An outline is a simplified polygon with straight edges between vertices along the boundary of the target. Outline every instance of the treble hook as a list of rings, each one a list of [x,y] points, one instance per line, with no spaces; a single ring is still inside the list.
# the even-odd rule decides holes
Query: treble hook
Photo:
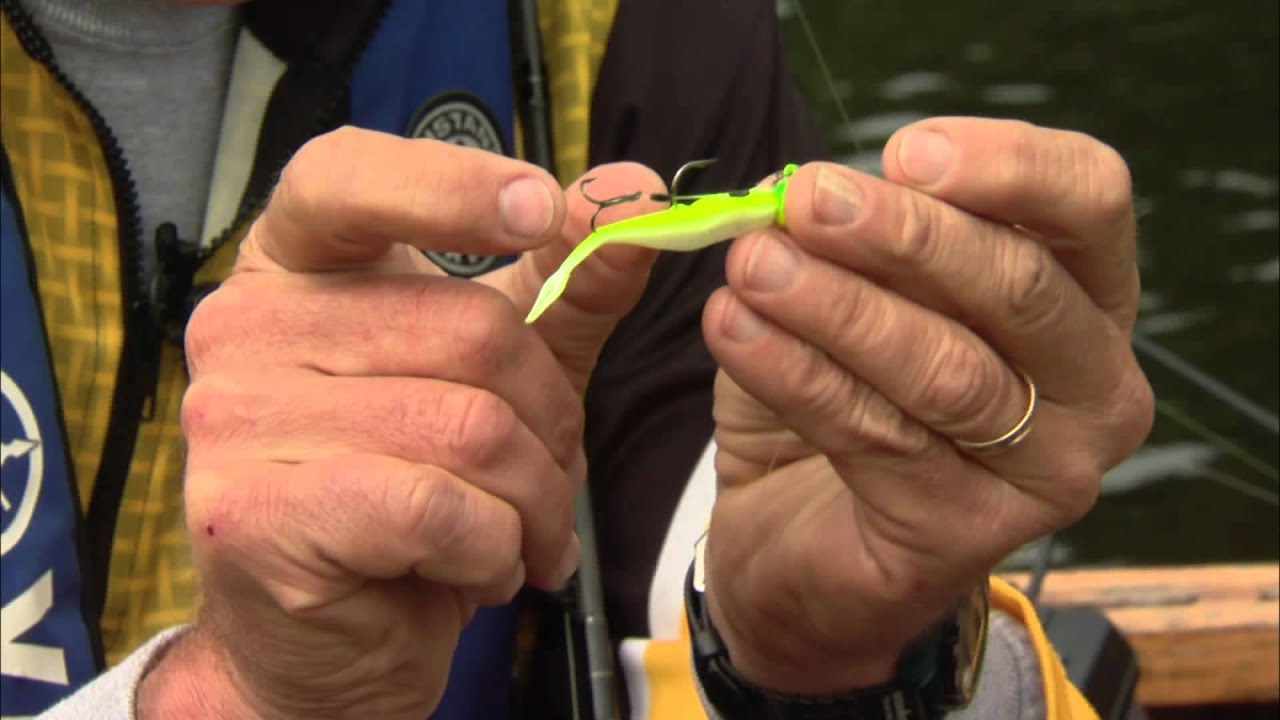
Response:
[[[588,201],[597,206],[597,210],[593,214],[590,221],[590,227],[593,232],[597,230],[597,218],[602,210],[613,206],[639,200],[643,194],[642,190],[601,200],[590,196],[585,190],[586,185],[593,182],[595,178],[589,177],[579,181],[579,193]]]
[[[594,198],[586,192],[585,187],[596,178],[588,177],[581,180],[579,184],[579,193],[587,200],[598,207],[593,214],[590,222],[590,226],[593,233],[597,228],[597,218],[602,210],[617,205],[637,201],[644,195],[643,191],[639,191],[604,199]],[[702,169],[716,162],[716,158],[689,161],[681,166],[674,175],[670,187],[670,193],[654,193],[649,195],[650,199],[656,202],[666,202],[673,206],[676,202],[685,197],[678,194],[678,189],[687,171],[694,169]]]
[[[657,202],[667,202],[674,206],[677,201],[683,198],[677,191],[685,174],[688,170],[695,169],[702,169],[716,162],[718,158],[708,158],[710,159],[695,160],[687,162],[678,169],[674,175],[670,187],[670,192],[663,194],[651,194],[650,199]]]
[[[785,178],[791,175],[794,171],[794,166],[788,166],[776,172],[771,177],[771,183],[775,186]]]

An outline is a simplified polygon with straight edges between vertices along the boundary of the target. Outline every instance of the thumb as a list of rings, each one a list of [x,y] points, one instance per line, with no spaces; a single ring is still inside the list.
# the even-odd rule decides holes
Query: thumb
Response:
[[[619,320],[630,311],[642,294],[657,251],[628,245],[607,245],[594,252],[575,269],[564,293],[533,326],[557,357],[579,393],[584,391],[602,346]],[[542,285],[575,246],[591,232],[591,221],[598,207],[581,193],[578,179],[566,192],[566,217],[559,237],[544,247],[523,254],[517,262],[478,280],[504,292],[523,315],[532,307]],[[592,179],[588,194],[601,200],[640,191],[640,199],[611,206],[596,217],[597,227],[667,207],[648,199],[649,193],[665,193],[666,185],[654,171],[638,163],[616,163],[595,168],[583,177]]]

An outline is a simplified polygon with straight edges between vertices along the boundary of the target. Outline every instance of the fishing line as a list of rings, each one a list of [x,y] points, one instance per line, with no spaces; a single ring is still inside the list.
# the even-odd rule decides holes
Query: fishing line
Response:
[[[1141,353],[1154,360],[1211,396],[1248,418],[1261,427],[1276,435],[1280,435],[1280,416],[1264,408],[1247,397],[1196,367],[1189,362],[1147,337],[1135,332],[1132,339],[1133,346]]]
[[[842,123],[841,127],[847,130],[851,127],[851,122],[835,85],[834,79],[827,64],[805,10],[802,0],[791,0],[803,30],[814,53],[816,63],[837,111]],[[853,136],[854,147],[858,152],[862,151],[861,142]]]
[[[1229,439],[1215,432],[1175,406],[1158,398],[1155,403],[1158,412],[1226,454],[1235,458],[1268,479],[1280,482],[1280,471],[1265,462]]]
[[[1234,490],[1240,493],[1266,503],[1274,507],[1280,507],[1280,494],[1262,488],[1215,468],[1204,468],[1202,472],[1204,477],[1223,486]]]
[[[763,475],[767,475],[771,473],[774,468],[780,454],[781,448],[785,440],[785,435],[784,438],[780,438],[776,445],[771,459]]]

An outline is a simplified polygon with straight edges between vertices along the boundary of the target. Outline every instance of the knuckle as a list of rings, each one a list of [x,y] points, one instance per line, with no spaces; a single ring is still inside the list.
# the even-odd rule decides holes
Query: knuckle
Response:
[[[1001,159],[995,167],[993,178],[998,193],[1016,197],[1025,193],[1026,188],[1049,188],[1058,201],[1070,201],[1074,207],[1083,201],[1091,213],[1107,224],[1129,223],[1133,214],[1132,177],[1127,162],[1114,148],[1085,134],[1073,131],[1049,131],[1021,121],[1012,123],[1004,151],[998,155]]]
[[[477,286],[474,293],[468,286],[456,305],[450,329],[457,357],[466,359],[466,364],[482,377],[495,377],[499,375],[512,355],[511,347],[515,334],[510,327],[514,312],[508,302],[497,293],[487,292]],[[426,283],[417,295],[417,317],[440,311],[436,296],[432,289],[434,283]]]
[[[341,152],[349,143],[349,128],[341,128],[309,140],[298,149],[282,169],[273,192],[273,204],[288,210],[292,216],[304,216],[312,213],[325,199],[319,191],[322,182],[335,177],[332,168],[340,165]],[[335,199],[341,198],[344,193],[335,193]]]
[[[1068,457],[1054,481],[1054,503],[1065,524],[1073,524],[1085,516],[1095,503],[1100,491],[1102,472],[1100,467],[1088,453],[1082,453],[1073,457]]]
[[[272,205],[281,209],[283,217],[295,219],[326,213],[332,217],[343,217],[356,214],[357,203],[368,201],[367,194],[361,194],[355,184],[359,174],[353,171],[352,164],[367,155],[365,149],[370,135],[369,131],[351,126],[343,126],[309,140],[298,149],[282,169],[271,200]]]
[[[1155,416],[1155,398],[1154,391],[1150,383],[1139,369],[1135,371],[1138,377],[1131,384],[1133,388],[1133,393],[1123,405],[1128,407],[1133,418],[1134,433],[1131,442],[1131,449],[1135,448],[1145,440],[1154,424]]]
[[[476,467],[486,466],[499,459],[510,445],[518,423],[514,410],[498,396],[485,390],[468,389],[451,394],[446,402],[444,416],[448,422],[444,441],[450,453],[469,466]]]
[[[184,351],[189,370],[193,378],[205,368],[208,359],[227,345],[227,336],[236,328],[242,325],[247,314],[252,305],[239,285],[228,280],[207,296],[194,308],[184,334]]]
[[[190,462],[183,484],[183,514],[188,532],[192,537],[201,539],[214,537],[217,528],[233,525],[241,543],[251,544],[261,537],[271,535],[272,521],[282,503],[277,496],[275,478],[270,476],[269,467],[247,462],[212,464]],[[224,550],[235,543],[224,542],[217,545]]]
[[[410,537],[421,539],[438,555],[446,557],[457,556],[477,532],[484,532],[490,529],[478,527],[478,511],[468,494],[455,478],[439,472],[424,472],[407,485],[405,497],[394,491],[388,493],[389,517],[400,518],[401,529]]]
[[[206,379],[199,379],[190,383],[181,401],[179,417],[181,430],[189,444],[195,444],[211,433],[211,429],[218,424],[216,416],[221,406],[218,400],[218,392],[212,389],[214,384]]]
[[[520,561],[522,547],[520,518],[510,506],[496,501],[484,502],[481,494],[471,491],[457,478],[438,472],[423,472],[401,493],[390,493],[388,500],[392,518],[399,518],[399,529],[429,549],[428,556],[447,562],[465,561],[470,563],[473,576],[468,584],[487,584],[510,576]],[[483,537],[483,544],[476,541]]]
[[[1119,387],[1108,399],[1109,409],[1101,425],[1114,450],[1107,460],[1107,466],[1120,462],[1141,445],[1150,433],[1155,417],[1155,396],[1149,381],[1136,364],[1122,379]]]
[[[223,494],[219,492],[219,484],[214,478],[213,472],[208,470],[199,470],[189,466],[183,485],[183,515],[188,533],[195,538],[203,535],[219,515],[219,507],[225,505]]]
[[[846,425],[850,430],[849,445],[904,456],[921,455],[928,449],[930,440],[928,431],[899,408],[868,386],[857,383],[849,396],[845,411]]]
[[[1109,224],[1120,224],[1129,222],[1133,215],[1132,176],[1128,164],[1117,150],[1106,144],[1087,137],[1081,144],[1081,152],[1086,156],[1080,161],[1087,184],[1088,196],[1103,220]]]
[[[782,372],[782,387],[790,389],[789,402],[800,408],[813,408],[818,414],[825,414],[838,405],[841,397],[845,392],[841,375],[824,355],[811,347],[801,347],[796,354],[795,360],[786,364]]]
[[[1041,179],[1057,179],[1049,176],[1052,170],[1047,168],[1043,150],[1043,142],[1039,135],[1040,130],[1034,126],[1023,121],[1013,121],[1008,124],[1011,130],[1007,135],[1005,152],[995,154],[998,159],[993,176],[995,190],[998,195],[1011,196],[1019,194],[1029,185],[1033,185]]]
[[[809,347],[798,361],[789,365],[783,387],[795,388],[788,401],[821,418],[828,419],[826,435],[830,451],[840,453],[861,449],[904,455],[916,454],[925,451],[929,442],[928,431],[875,391],[829,361],[823,353]]]
[[[1056,271],[1055,263],[1043,248],[1030,241],[1012,243],[1008,246],[1004,284],[1004,296],[1012,320],[1025,330],[1037,329],[1056,317],[1064,301],[1064,288]]]
[[[215,375],[203,377],[191,383],[182,397],[180,411],[180,426],[188,444],[196,446],[215,441],[226,436],[229,427],[239,418],[247,415],[252,403],[248,402],[243,386],[226,376]]]
[[[921,380],[917,385],[920,389],[922,406],[937,418],[936,422],[943,425],[982,423],[992,417],[997,395],[992,389],[999,387],[997,374],[990,359],[970,342],[949,332],[943,334],[932,357],[924,364]]]
[[[567,463],[572,454],[581,446],[585,430],[585,410],[580,401],[562,403],[553,420],[555,425],[551,430],[549,444],[549,450],[556,459]]]
[[[864,279],[855,277],[840,285],[839,292],[831,293],[827,300],[828,306],[822,316],[831,319],[832,325],[842,329],[839,333],[847,343],[869,354],[892,353],[899,349],[901,321],[900,312],[880,294],[875,285]]]
[[[900,194],[903,199],[899,212],[899,221],[896,233],[891,233],[887,243],[890,256],[896,262],[909,267],[924,267],[930,263],[938,249],[937,237],[942,219],[939,209],[935,201],[920,193],[905,191]]]
[[[517,497],[509,501],[519,517],[524,551],[533,557],[535,564],[549,567],[557,560],[569,541],[574,529],[574,503],[575,495],[564,480],[542,474],[539,484],[530,483],[516,490],[517,494],[525,497]]]

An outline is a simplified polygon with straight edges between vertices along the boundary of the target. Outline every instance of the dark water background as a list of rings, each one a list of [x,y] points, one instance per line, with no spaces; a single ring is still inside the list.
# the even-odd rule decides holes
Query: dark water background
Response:
[[[1174,0],[1082,0],[1071,3],[954,2],[905,0],[790,0],[778,4],[794,69],[840,160],[863,169],[878,170],[882,145],[894,130],[922,116],[955,114],[1009,117],[1090,133],[1117,148],[1128,159],[1134,179],[1144,290],[1138,331],[1272,413],[1280,406],[1277,359],[1280,342],[1280,55],[1280,5],[1274,0],[1181,3]],[[1055,560],[1066,565],[1161,564],[1270,560],[1280,557],[1280,443],[1275,435],[1149,357],[1140,355],[1159,402],[1157,422],[1147,444],[1130,460],[1106,476],[1096,509],[1059,539]],[[819,66],[824,57],[850,122],[844,122]],[[816,54],[797,9],[809,19],[820,52]]]

